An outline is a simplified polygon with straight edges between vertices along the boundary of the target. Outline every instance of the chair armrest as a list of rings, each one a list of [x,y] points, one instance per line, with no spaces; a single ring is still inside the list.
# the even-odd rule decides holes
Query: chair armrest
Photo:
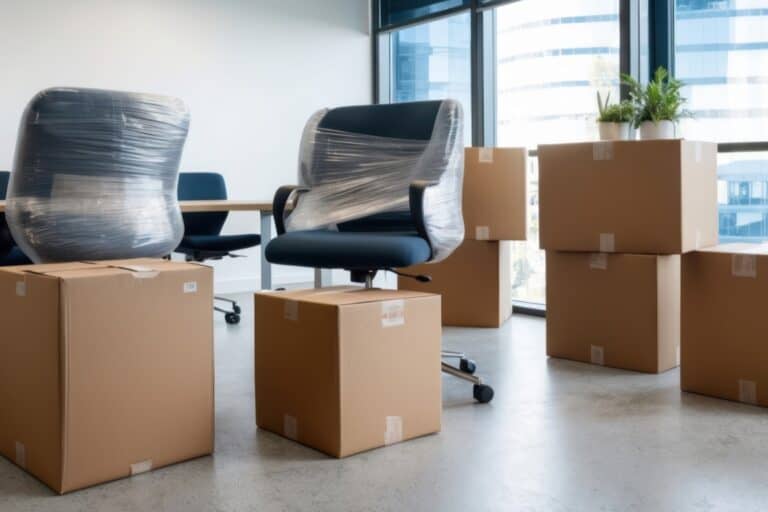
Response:
[[[438,184],[438,182],[418,180],[411,183],[409,189],[409,204],[411,217],[419,235],[431,245],[430,239],[428,233],[424,216],[424,196],[427,188]]]
[[[294,185],[288,185],[279,187],[274,196],[273,201],[273,214],[278,236],[285,233],[285,225],[284,221],[285,217],[285,212],[288,201],[294,193],[302,193],[308,191],[308,188]],[[296,197],[293,207],[295,207],[298,200]]]

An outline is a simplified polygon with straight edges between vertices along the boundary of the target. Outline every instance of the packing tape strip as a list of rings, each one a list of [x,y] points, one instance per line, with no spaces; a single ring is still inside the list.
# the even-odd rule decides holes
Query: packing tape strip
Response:
[[[475,240],[490,240],[490,226],[476,226],[475,231]]]
[[[298,425],[297,418],[291,415],[285,414],[283,424],[283,435],[287,438],[293,440],[298,440]]]
[[[403,439],[403,420],[401,416],[387,416],[385,419],[385,424],[384,445],[386,446],[401,442]]]
[[[599,240],[600,252],[605,252],[610,253],[615,252],[615,237],[614,233],[600,233]]]
[[[15,462],[20,468],[26,469],[27,465],[26,454],[26,448],[24,444],[16,440],[15,445]]]
[[[731,257],[732,260],[731,271],[732,276],[737,277],[757,278],[757,256],[753,254],[733,254]]]
[[[384,328],[400,326],[405,324],[405,304],[404,300],[390,300],[381,302],[381,326]]]
[[[493,163],[494,159],[494,148],[487,148],[479,148],[478,155],[478,159],[480,163]]]
[[[299,306],[298,301],[290,300],[286,300],[284,303],[284,319],[292,321],[298,321],[299,317]]]
[[[602,346],[590,345],[590,361],[592,364],[604,366],[604,349]]]
[[[150,459],[139,462],[130,465],[130,472],[131,476],[137,475],[151,471],[153,466],[153,461]]]
[[[27,289],[26,282],[22,281],[17,281],[16,284],[16,295],[21,297],[25,297],[27,293]]]
[[[613,142],[607,141],[600,142],[595,142],[592,147],[593,153],[593,161],[602,161],[613,160],[614,156],[614,146]]]
[[[608,266],[608,255],[604,253],[591,253],[589,260],[589,265],[590,269],[599,270],[607,270]]]
[[[738,380],[739,392],[739,401],[748,404],[757,405],[757,385],[755,381],[745,380]]]

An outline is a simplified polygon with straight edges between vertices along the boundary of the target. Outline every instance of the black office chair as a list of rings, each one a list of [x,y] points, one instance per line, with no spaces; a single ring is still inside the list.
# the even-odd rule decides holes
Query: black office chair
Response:
[[[187,261],[195,261],[200,262],[238,256],[230,252],[260,245],[261,238],[258,234],[224,235],[220,234],[228,215],[226,212],[207,212],[183,213],[184,225],[184,235],[175,252],[183,253]],[[222,175],[215,173],[179,173],[178,200],[223,200],[228,198],[225,181]],[[233,309],[228,310],[215,306],[214,310],[224,313],[227,324],[237,324],[240,320],[241,309],[235,300],[217,296],[215,300],[229,303]]]
[[[13,239],[6,221],[4,213],[0,213],[0,266],[24,265],[33,263],[21,250],[15,243]],[[10,177],[10,172],[6,171],[0,171],[0,199],[4,200],[6,197],[8,184]]]
[[[371,288],[376,271],[386,270],[398,273],[395,269],[445,258],[462,242],[464,233],[461,203],[463,160],[462,112],[458,102],[448,100],[338,108],[320,113],[309,120],[302,142],[299,177],[302,186],[282,186],[275,195],[273,208],[278,236],[266,247],[266,260],[278,264],[330,269],[344,269],[350,272],[352,280]],[[474,374],[474,365],[461,353],[443,352],[443,358],[461,358],[460,368],[442,362],[443,371],[474,384],[474,398],[480,402],[490,402],[494,390]],[[409,276],[426,282],[429,276]],[[290,202],[294,206],[289,213],[285,208]]]

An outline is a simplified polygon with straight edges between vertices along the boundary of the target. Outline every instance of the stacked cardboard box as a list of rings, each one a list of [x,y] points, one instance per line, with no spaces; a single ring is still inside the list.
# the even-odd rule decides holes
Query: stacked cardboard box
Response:
[[[680,254],[717,243],[716,145],[682,140],[657,140],[544,145],[539,147],[540,246],[547,251],[547,353],[551,356],[646,372],[661,372],[677,366],[680,332]]]
[[[511,250],[509,241],[526,239],[527,227],[527,175],[527,150],[523,148],[466,148],[463,200],[463,214],[465,222],[465,241],[450,257],[439,263],[421,265],[403,269],[404,273],[429,275],[433,280],[429,283],[422,283],[406,277],[398,277],[398,288],[440,294],[442,298],[442,319],[444,326],[499,327],[511,314]]]

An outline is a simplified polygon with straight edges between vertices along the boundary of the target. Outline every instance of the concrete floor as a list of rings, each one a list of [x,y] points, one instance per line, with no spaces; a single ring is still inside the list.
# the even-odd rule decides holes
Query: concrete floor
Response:
[[[0,511],[10,511],[300,511],[465,511],[469,510],[530,511],[766,511],[768,500],[768,410],[679,392],[677,370],[661,375],[643,375],[544,357],[544,320],[517,315],[501,329],[445,329],[445,347],[470,351],[482,373],[495,385],[496,399],[489,405],[474,404],[469,386],[445,376],[443,433],[337,461],[254,427],[252,380],[252,315],[246,314],[241,326],[230,327],[216,316],[217,426],[215,455],[59,497],[5,460],[0,458]],[[244,311],[251,309],[245,296]]]

